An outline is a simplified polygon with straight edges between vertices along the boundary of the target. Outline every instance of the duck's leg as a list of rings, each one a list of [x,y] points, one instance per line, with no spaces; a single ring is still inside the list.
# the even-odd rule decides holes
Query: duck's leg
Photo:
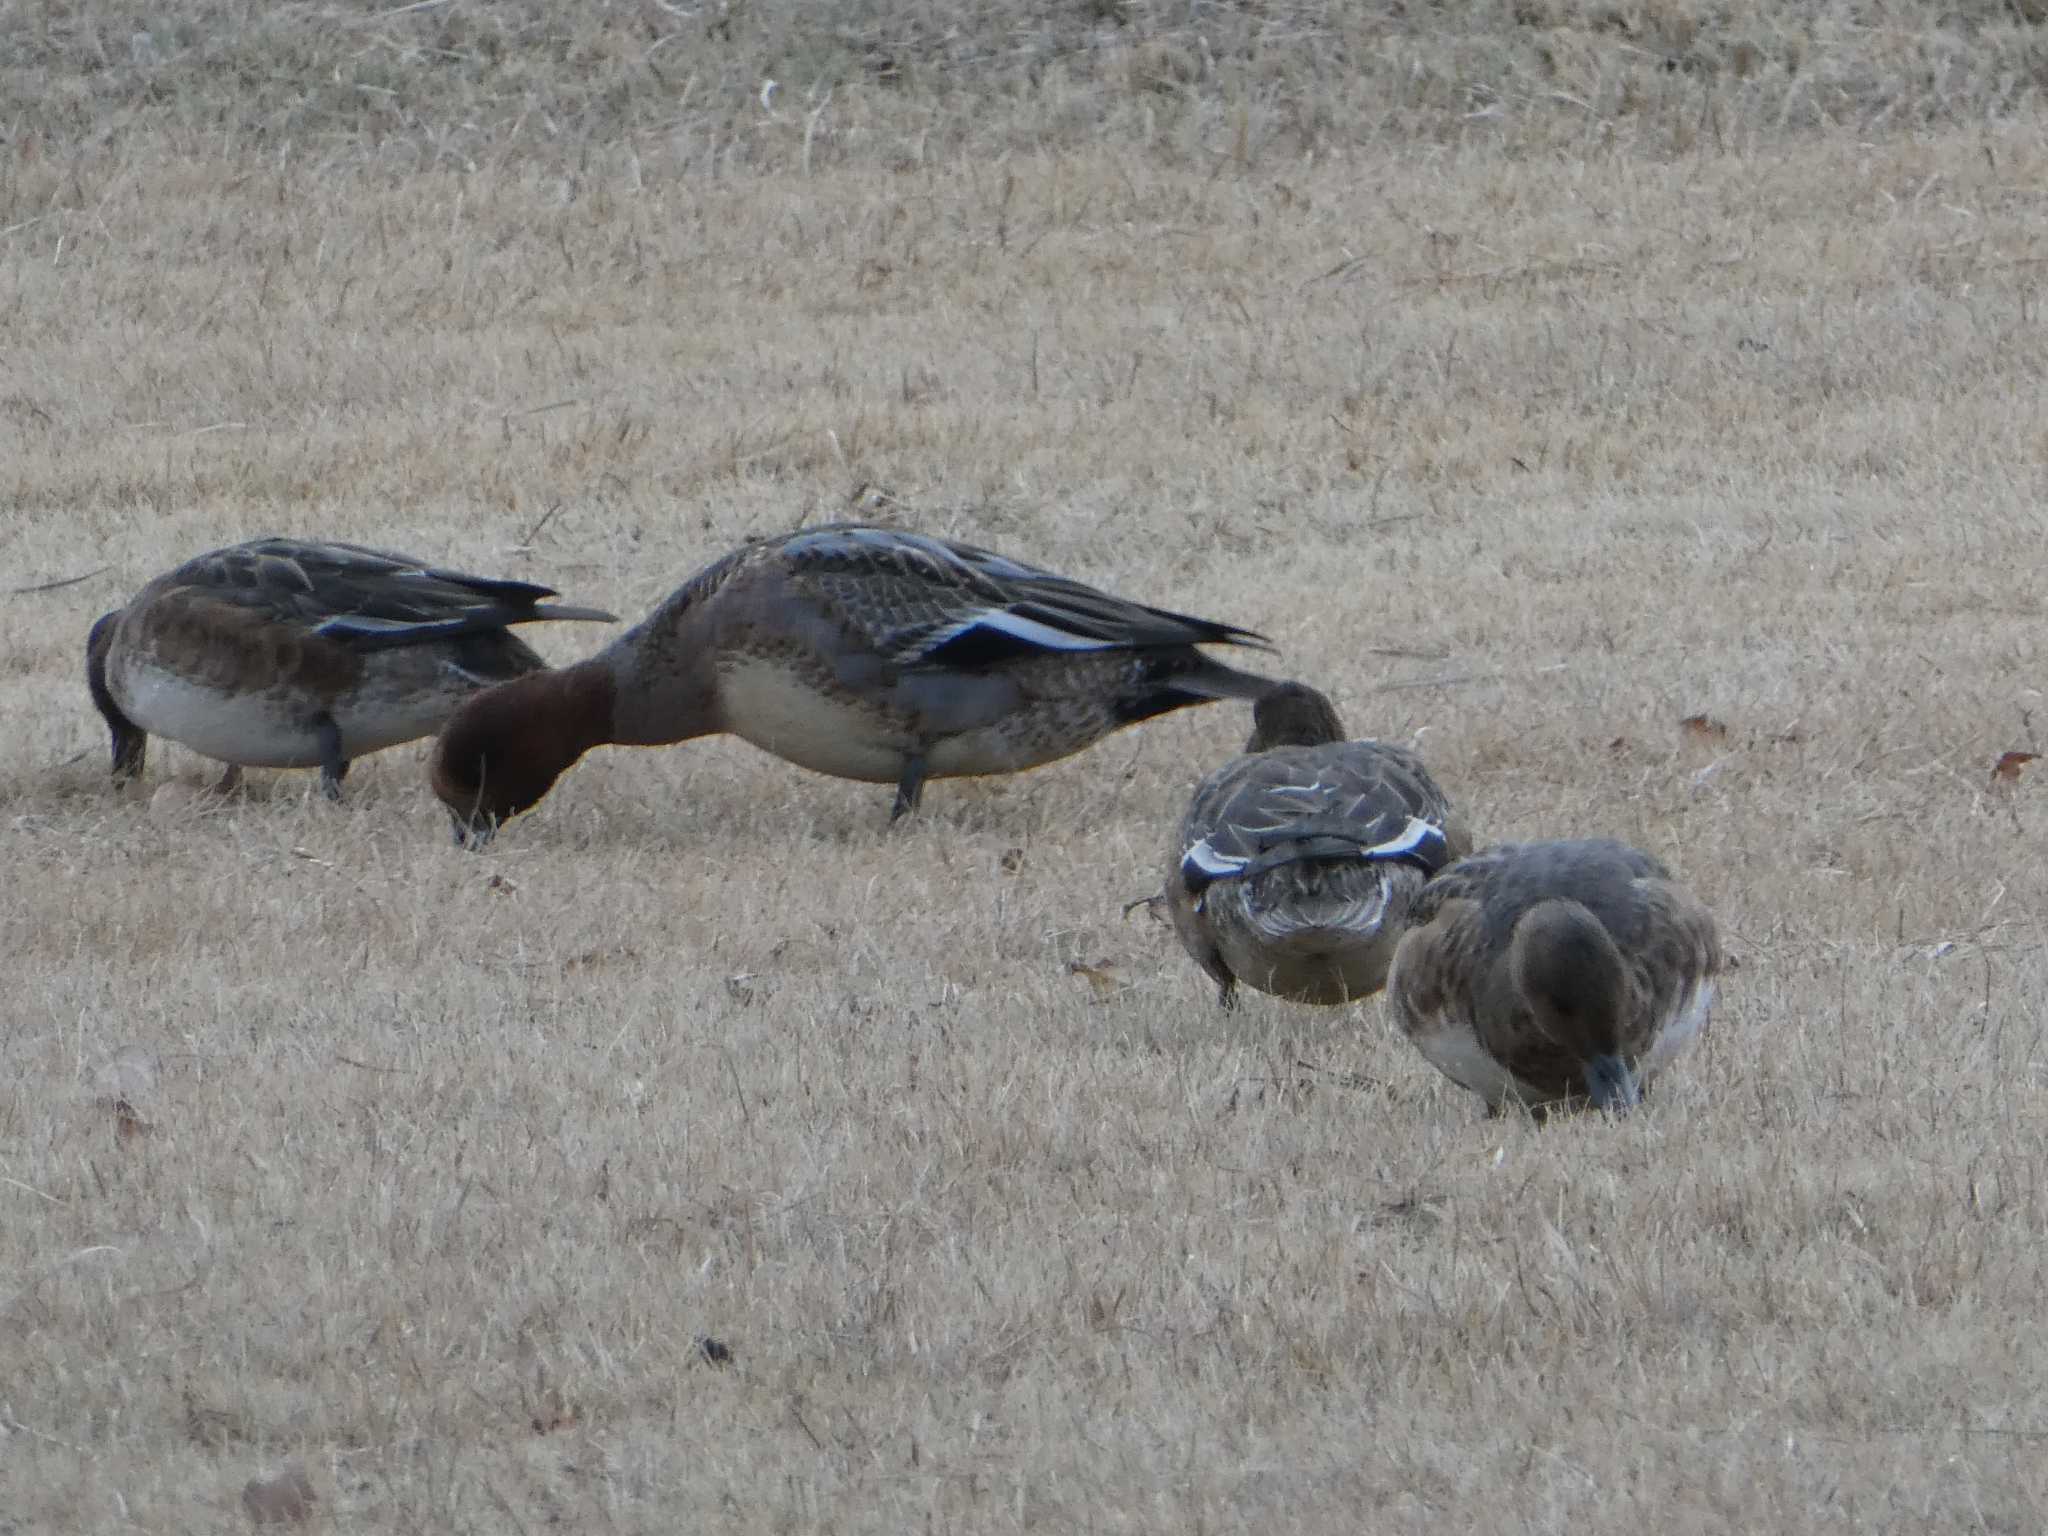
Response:
[[[112,749],[112,779],[118,785],[127,783],[139,778],[144,768],[148,738],[146,733],[136,728],[124,719],[111,725]]]
[[[1202,968],[1217,984],[1217,1003],[1222,1009],[1233,1010],[1237,1005],[1237,978],[1224,960],[1220,950],[1212,946],[1204,953],[1196,957]]]
[[[349,761],[343,756],[341,736],[338,726],[331,716],[323,714],[314,722],[321,753],[321,792],[331,800],[339,800],[341,796],[341,784],[348,771]]]
[[[905,758],[890,818],[892,823],[915,810],[919,802],[926,777],[926,760],[920,751]]]

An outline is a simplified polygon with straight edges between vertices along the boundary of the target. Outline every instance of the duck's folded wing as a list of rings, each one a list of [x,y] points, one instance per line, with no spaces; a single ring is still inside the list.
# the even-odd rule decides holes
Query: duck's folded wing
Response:
[[[616,620],[614,615],[596,608],[543,604],[556,590],[536,583],[476,576],[424,564],[401,554],[344,543],[262,538],[199,558],[177,573],[177,584],[204,594],[209,599],[245,608],[362,650],[377,650],[478,633],[542,619]]]
[[[1215,775],[1198,790],[1184,826],[1180,877],[1191,892],[1223,878],[1250,878],[1289,863],[1319,860],[1406,863],[1433,875],[1451,860],[1438,797],[1417,794],[1404,776],[1388,777],[1379,744],[1357,741],[1328,748],[1283,749],[1244,758]]]
[[[541,604],[523,605],[488,604],[472,608],[447,618],[406,620],[359,613],[338,615],[313,626],[313,633],[342,641],[355,650],[367,652],[396,648],[502,630],[513,624],[551,620],[570,621],[617,622],[617,616],[605,610],[582,606]]]
[[[833,525],[800,533],[782,551],[798,576],[815,585],[864,628],[875,647],[899,666],[981,667],[1033,655],[1142,649],[1214,643],[1267,646],[1263,636],[1235,626],[1138,604],[1003,555],[927,535],[863,525]]]

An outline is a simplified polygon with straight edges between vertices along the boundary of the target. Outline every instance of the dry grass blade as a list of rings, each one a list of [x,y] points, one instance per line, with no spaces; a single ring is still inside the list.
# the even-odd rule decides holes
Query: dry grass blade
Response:
[[[1626,1121],[1488,1121],[1389,1030],[1381,1000],[1311,1011],[1248,995],[1227,1012],[1167,929],[1115,915],[1152,886],[1193,784],[1243,747],[1247,709],[1224,702],[1138,723],[1109,747],[1005,781],[933,781],[915,818],[886,825],[887,788],[823,780],[734,741],[592,753],[482,856],[454,848],[415,745],[359,757],[335,806],[299,771],[254,768],[224,797],[212,762],[157,740],[139,786],[117,792],[82,668],[103,582],[0,603],[0,1277],[0,1526],[28,1531],[329,1524],[355,1532],[1101,1530],[2033,1531],[2048,1503],[2048,1373],[2048,888],[2028,706],[2039,696],[2042,196],[2048,163],[2038,4],[1264,0],[342,5],[97,0],[11,8],[0,59],[0,452],[6,581],[107,565],[135,576],[265,530],[354,539],[550,585],[632,618],[746,536],[860,515],[951,533],[1158,605],[1255,627],[1366,736],[1416,746],[1480,844],[1571,834],[1624,836],[1671,864],[1738,948],[1704,1037]],[[560,665],[612,637],[534,625],[522,638]]]

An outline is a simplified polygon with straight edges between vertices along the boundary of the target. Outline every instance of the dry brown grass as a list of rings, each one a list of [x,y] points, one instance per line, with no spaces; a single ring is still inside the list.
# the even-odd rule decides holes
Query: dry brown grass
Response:
[[[1035,83],[955,39],[938,78],[839,88],[822,117],[799,70],[765,113],[746,84],[798,11],[748,7],[730,68],[695,59],[704,117],[606,91],[670,11],[587,6],[578,48],[526,46],[545,7],[14,7],[9,137],[0,148],[0,586],[104,572],[0,610],[0,945],[7,977],[0,1143],[0,1531],[227,1529],[312,1487],[316,1520],[349,1530],[2037,1530],[2048,1498],[2048,1347],[2042,1343],[2048,1058],[2040,769],[1994,784],[1999,752],[2040,748],[2047,138],[2011,8],[1708,7],[1535,5],[1609,97],[1484,116],[1456,61],[1535,57],[1505,6],[1474,5],[1468,33],[1426,8],[1217,7],[1215,36],[1292,16],[1365,61],[1349,85],[1315,46],[1288,52],[1300,89],[1237,92],[1229,69],[1153,89],[1084,50]],[[267,529],[352,537],[545,580],[631,615],[739,536],[833,513],[861,478],[896,487],[927,525],[1269,632],[1362,730],[1412,737],[1485,836],[1611,831],[1664,854],[1719,911],[1739,965],[1709,1039],[1628,1122],[1491,1123],[1362,1010],[1219,1012],[1165,931],[1116,912],[1150,887],[1187,786],[1242,738],[1241,711],[1170,718],[1010,782],[935,784],[916,824],[885,831],[886,792],[805,775],[732,742],[594,756],[484,858],[456,852],[410,748],[360,764],[339,808],[282,774],[219,806],[192,794],[209,765],[162,745],[139,793],[115,794],[79,672],[88,620],[183,554]],[[1746,26],[1830,39],[1838,96],[1771,74],[1642,69],[1661,95],[1620,111],[1628,49],[1690,16],[1717,50]],[[332,83],[342,53],[408,93],[439,64],[392,41],[501,28],[516,80],[457,61],[403,122]],[[1175,7],[1126,5],[1123,56],[1185,43]],[[544,130],[513,85],[586,103]],[[923,14],[876,2],[842,13],[877,32]],[[1314,155],[1279,123],[1330,101]],[[1947,107],[1914,59],[1951,49]],[[241,91],[198,73],[199,58],[243,59]]]

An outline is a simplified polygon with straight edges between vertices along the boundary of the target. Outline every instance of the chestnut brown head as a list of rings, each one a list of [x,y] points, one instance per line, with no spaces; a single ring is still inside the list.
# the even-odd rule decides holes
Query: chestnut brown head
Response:
[[[428,768],[433,789],[449,810],[457,843],[476,849],[488,844],[500,824],[524,812],[544,798],[559,777],[591,747],[604,740],[610,702],[592,696],[603,680],[571,672],[539,672],[480,692],[450,718],[437,740]]]

